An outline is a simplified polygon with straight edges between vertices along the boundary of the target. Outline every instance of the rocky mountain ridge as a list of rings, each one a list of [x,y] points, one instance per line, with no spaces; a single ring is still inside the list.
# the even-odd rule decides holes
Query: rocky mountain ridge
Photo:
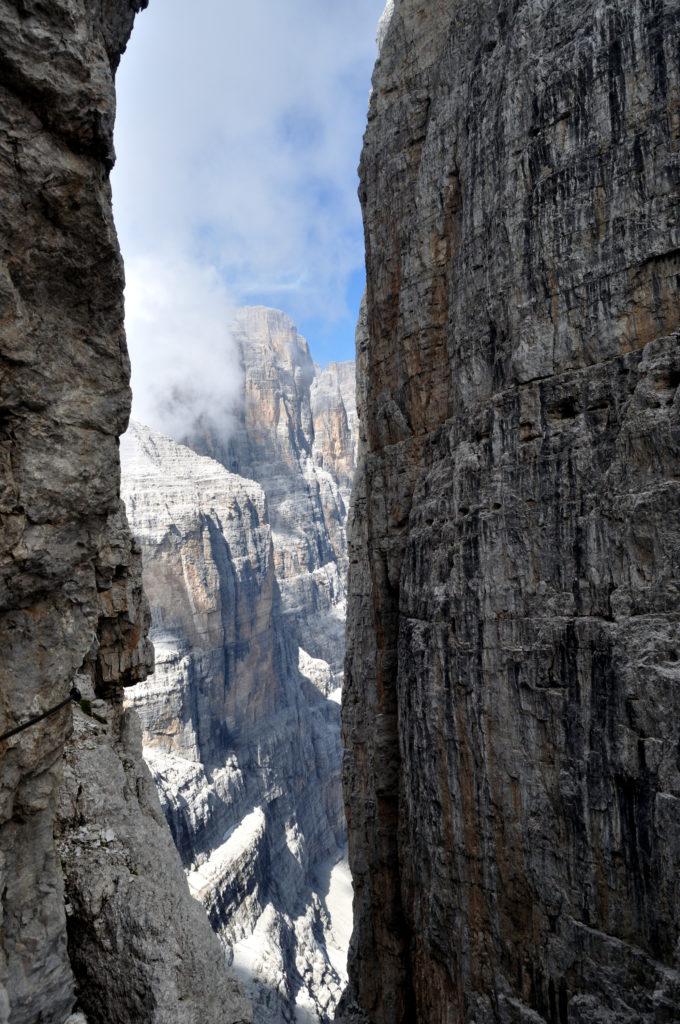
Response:
[[[151,605],[156,667],[154,675],[129,692],[128,699],[143,721],[145,753],[194,895],[203,902],[213,926],[252,998],[256,1022],[330,1020],[345,983],[351,891],[343,865],[345,830],[341,800],[339,692],[347,560],[345,532],[347,500],[355,453],[352,365],[341,364],[319,373],[290,320],[278,311],[251,308],[238,315],[245,396],[237,431],[227,440],[207,431],[193,442],[196,448],[209,447],[255,480],[236,474],[219,462],[133,422],[123,442],[123,492],[132,529],[143,551],[145,589]]]
[[[313,362],[308,345],[286,313],[264,307],[246,307],[238,311],[230,334],[239,354],[243,381],[243,403],[234,413],[235,424],[228,434],[214,429],[207,420],[181,439],[195,451],[212,457],[238,475],[259,481],[265,491],[273,535],[276,575],[281,591],[283,614],[300,647],[311,657],[329,662],[337,685],[341,682],[345,646],[344,629],[347,558],[346,524],[350,491],[356,460],[356,410],[353,363],[332,364],[321,372]]]

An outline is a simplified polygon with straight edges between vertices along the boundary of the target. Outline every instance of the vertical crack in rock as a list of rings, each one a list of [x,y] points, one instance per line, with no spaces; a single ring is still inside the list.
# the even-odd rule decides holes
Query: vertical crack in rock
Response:
[[[360,174],[367,254],[367,305],[358,336],[359,468],[350,521],[348,636],[343,722],[346,751],[344,778],[356,915],[347,1004],[356,1003],[377,1024],[546,1021],[550,1024],[677,1020],[680,910],[680,707],[678,571],[679,558],[678,142],[680,3],[581,0],[574,4],[397,0],[386,27],[375,75]]]

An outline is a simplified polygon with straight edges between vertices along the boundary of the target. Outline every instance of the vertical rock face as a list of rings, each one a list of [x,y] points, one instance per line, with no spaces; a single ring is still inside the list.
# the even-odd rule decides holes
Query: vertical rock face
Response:
[[[280,1023],[308,1010],[309,1020],[328,1019],[337,1003],[345,980],[342,921],[334,916],[343,869],[334,867],[346,844],[340,784],[340,727],[338,702],[326,698],[333,685],[330,665],[301,651],[281,601],[265,493],[260,485],[228,471],[223,465],[134,423],[123,442],[123,491],[132,528],[143,549],[145,587],[152,607],[156,668],[154,676],[128,693],[143,721],[145,750],[194,895],[201,900],[235,967],[250,988],[257,1021]],[[292,492],[304,515],[312,500],[302,488]],[[298,519],[295,544],[304,545],[306,523]],[[292,404],[286,404],[286,432],[296,414]],[[277,472],[275,449],[269,464]]]
[[[313,452],[316,464],[330,473],[340,486],[344,501],[347,505],[355,473],[358,438],[358,419],[356,401],[356,377],[354,361],[330,363],[326,369],[317,372],[312,383],[310,396],[314,431]]]
[[[223,976],[219,947],[194,908],[162,820],[134,734],[134,722],[116,703],[121,687],[142,680],[152,664],[138,550],[132,542],[119,497],[118,436],[125,428],[129,411],[129,368],[123,329],[123,272],[112,220],[108,174],[113,162],[114,72],[141,2],[116,0],[96,4],[67,0],[46,4],[0,0],[0,480],[0,733],[64,700],[76,678],[91,696],[82,708],[101,704],[101,723],[67,707],[0,746],[0,1022],[63,1024],[78,994],[100,1022],[243,1020],[242,1005]],[[166,969],[158,964],[167,948],[173,955]],[[67,933],[64,880],[70,913]]]
[[[289,630],[309,657],[329,662],[336,687],[340,684],[343,666],[346,571],[347,567],[346,536],[347,503],[355,461],[356,416],[352,382],[353,364],[334,364],[323,372],[314,366],[307,343],[284,312],[263,307],[247,307],[239,311],[232,332],[240,355],[244,382],[243,402],[230,438],[207,429],[186,439],[191,448],[213,457],[238,475],[258,481],[266,494],[273,539],[276,575],[280,586],[282,610]]]
[[[367,318],[357,346],[362,443],[350,534],[349,638],[344,705],[345,785],[357,921],[350,966],[351,995],[375,1022],[538,1022],[676,1022],[680,995],[680,840],[679,501],[678,190],[680,4],[583,0],[573,3],[442,0],[398,0],[385,26],[361,168],[368,274]]]

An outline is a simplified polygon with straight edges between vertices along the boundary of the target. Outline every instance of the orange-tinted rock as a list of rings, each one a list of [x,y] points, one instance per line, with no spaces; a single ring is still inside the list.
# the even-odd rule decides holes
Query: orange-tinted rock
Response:
[[[679,601],[675,582],[680,558],[678,272],[678,3],[581,1],[571,4],[397,0],[385,25],[360,168],[367,251],[367,317],[359,338],[358,367],[362,440],[350,531],[349,641],[344,702],[345,787],[357,911],[349,993],[377,1024],[670,1022],[677,1019],[680,920]]]

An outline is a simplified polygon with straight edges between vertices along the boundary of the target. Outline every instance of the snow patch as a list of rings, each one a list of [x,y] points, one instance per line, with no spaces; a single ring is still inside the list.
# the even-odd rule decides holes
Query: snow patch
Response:
[[[330,666],[327,661],[313,657],[300,647],[298,654],[298,668],[301,674],[308,679],[323,696],[329,696],[332,689],[334,680],[333,673]]]
[[[206,861],[188,873],[189,888],[194,897],[200,899],[205,890],[211,888],[216,880],[224,876],[233,864],[254,847],[265,831],[265,815],[262,807],[256,807],[253,811],[246,815],[237,827],[229,834],[227,839],[214,850]]]
[[[326,939],[328,956],[332,965],[343,983],[347,983],[347,964],[348,952],[353,926],[353,885],[348,860],[344,858],[335,864],[331,871],[329,889],[325,900],[331,923],[331,930]]]

